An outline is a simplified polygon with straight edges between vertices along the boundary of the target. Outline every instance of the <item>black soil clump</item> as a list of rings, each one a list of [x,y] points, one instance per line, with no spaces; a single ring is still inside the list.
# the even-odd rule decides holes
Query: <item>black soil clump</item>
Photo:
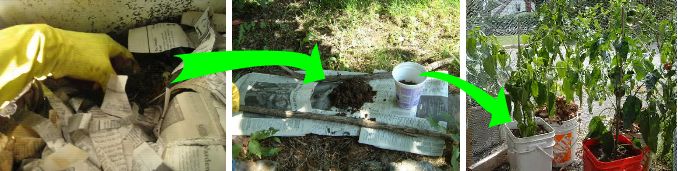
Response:
[[[329,96],[332,106],[342,109],[348,110],[349,112],[353,113],[357,111],[362,107],[364,103],[373,102],[373,98],[376,94],[376,93],[364,78],[352,78],[343,81],[337,87],[333,89]]]

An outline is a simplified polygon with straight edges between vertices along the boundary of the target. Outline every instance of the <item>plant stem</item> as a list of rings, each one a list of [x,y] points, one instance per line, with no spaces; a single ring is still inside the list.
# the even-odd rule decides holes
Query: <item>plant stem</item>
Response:
[[[624,56],[618,52],[617,69],[617,83],[615,93],[616,103],[615,107],[615,111],[614,124],[613,122],[615,133],[615,137],[613,137],[613,142],[615,150],[617,152],[618,143],[617,138],[619,135],[619,124],[621,116],[621,98],[625,92],[618,92],[622,91],[623,67],[623,60]],[[621,19],[620,23],[621,29],[621,37],[620,35],[621,41],[618,43],[622,44],[625,35],[624,32],[625,13],[624,4],[622,4],[621,9]],[[618,45],[621,46],[623,45]]]

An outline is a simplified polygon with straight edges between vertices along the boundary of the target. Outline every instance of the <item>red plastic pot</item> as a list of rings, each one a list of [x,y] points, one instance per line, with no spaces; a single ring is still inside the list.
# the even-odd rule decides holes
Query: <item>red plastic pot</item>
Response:
[[[583,147],[584,153],[583,157],[584,163],[584,171],[639,171],[643,169],[642,163],[643,157],[643,152],[639,149],[634,149],[638,154],[638,155],[617,160],[609,162],[604,162],[600,161],[594,156],[589,147],[599,143],[595,140],[591,139],[583,140]],[[618,135],[617,139],[620,143],[627,144],[633,144],[629,139],[622,135]]]

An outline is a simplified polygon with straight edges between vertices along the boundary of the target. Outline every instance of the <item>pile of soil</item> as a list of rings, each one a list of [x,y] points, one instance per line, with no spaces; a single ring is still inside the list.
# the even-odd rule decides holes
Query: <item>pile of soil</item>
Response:
[[[264,141],[261,146],[270,147],[276,147],[282,149],[279,154],[273,157],[264,157],[263,160],[270,160],[278,162],[277,170],[365,170],[368,164],[373,163],[378,163],[385,169],[390,162],[398,162],[409,159],[419,161],[425,161],[429,162],[436,167],[447,170],[449,169],[449,156],[444,156],[436,157],[420,155],[412,153],[395,151],[378,148],[370,145],[362,144],[358,143],[358,137],[334,137],[315,135],[311,134],[303,137],[280,137],[280,143],[272,141]],[[451,151],[450,146],[446,146],[445,151]],[[446,143],[451,145],[450,141]]]
[[[625,158],[634,156],[639,155],[639,152],[634,149],[633,145],[629,144],[619,144],[616,153],[611,154],[607,154],[603,151],[603,147],[600,143],[590,146],[590,149],[594,156],[600,161],[604,162],[608,162]]]
[[[537,125],[538,127],[537,132],[534,136],[548,133],[547,129],[545,128],[541,125]],[[513,134],[515,136],[519,138],[524,138],[523,134],[522,136],[519,129],[511,129],[511,131]]]
[[[344,80],[335,88],[332,91],[329,95],[329,98],[331,102],[331,105],[340,109],[348,110],[349,112],[353,113],[357,111],[362,107],[364,103],[373,102],[373,98],[376,94],[376,93],[364,78],[353,78]]]
[[[565,121],[569,120],[577,116],[576,115],[578,110],[578,105],[573,102],[569,102],[568,104],[567,100],[563,97],[558,97],[555,104],[556,108],[556,115],[552,117],[549,116],[547,108],[545,106],[540,108],[536,111],[536,115],[542,118],[547,122],[550,124],[556,123],[560,124],[564,121]]]

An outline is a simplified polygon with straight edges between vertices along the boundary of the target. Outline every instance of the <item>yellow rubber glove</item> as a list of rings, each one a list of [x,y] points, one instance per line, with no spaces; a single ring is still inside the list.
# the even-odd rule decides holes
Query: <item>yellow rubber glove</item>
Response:
[[[232,108],[232,112],[234,113],[239,111],[239,102],[240,98],[239,91],[236,85],[234,84],[232,84],[232,104],[233,104]]]
[[[19,25],[0,30],[0,73],[0,109],[19,96],[23,89],[34,79],[43,79],[48,76],[56,78],[66,77],[97,82],[101,86],[105,86],[110,75],[115,74],[109,58],[119,57],[133,61],[132,54],[125,48],[104,34],[74,32],[59,29],[43,24],[30,24],[28,25]]]

